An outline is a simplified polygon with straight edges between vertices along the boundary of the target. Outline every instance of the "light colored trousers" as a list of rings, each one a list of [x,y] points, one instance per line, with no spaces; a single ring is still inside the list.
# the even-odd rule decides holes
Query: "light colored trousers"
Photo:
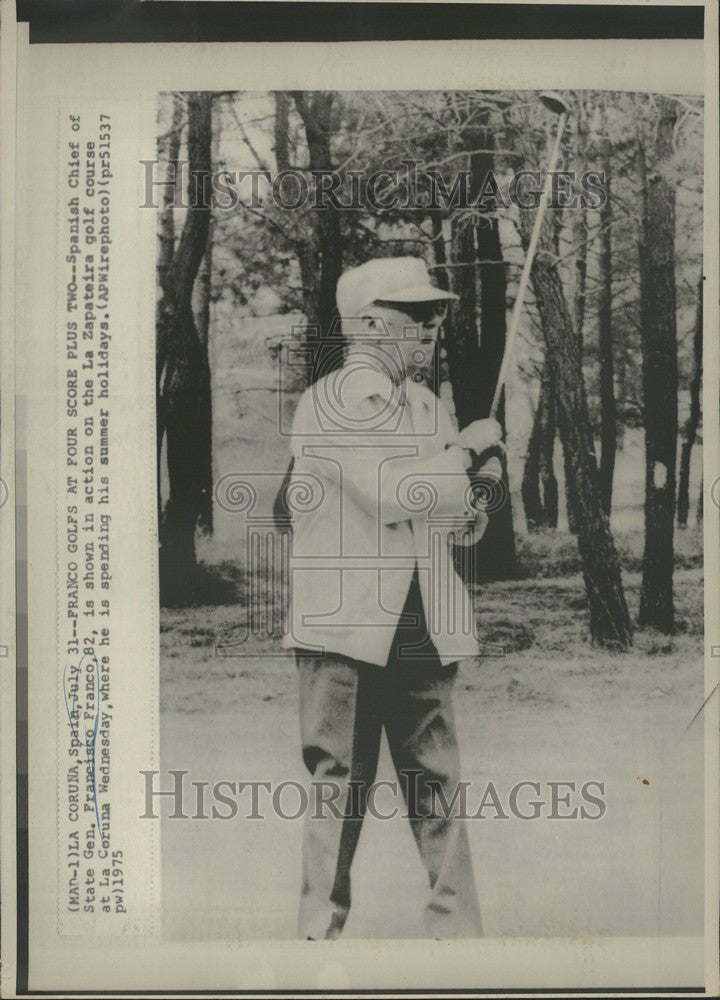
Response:
[[[375,779],[382,731],[384,727],[419,852],[429,877],[430,893],[424,914],[428,937],[439,939],[482,937],[482,927],[465,822],[439,810],[432,785],[440,786],[447,803],[451,802],[459,781],[459,759],[451,694],[458,665],[442,666],[435,657],[408,660],[397,656],[397,640],[387,666],[382,667],[327,652],[323,657],[298,653],[301,735],[304,761],[313,779],[304,832],[302,890],[299,919],[299,936],[304,939],[334,939],[341,934],[351,906],[351,868],[367,802],[367,790]],[[335,803],[338,816],[319,802],[331,785],[342,789]],[[398,807],[403,813],[401,800],[381,808]],[[412,586],[407,605],[414,603]]]

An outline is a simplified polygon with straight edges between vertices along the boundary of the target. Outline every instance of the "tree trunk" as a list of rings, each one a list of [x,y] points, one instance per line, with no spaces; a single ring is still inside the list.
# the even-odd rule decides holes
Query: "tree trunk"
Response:
[[[546,359],[556,390],[557,416],[561,439],[566,458],[577,521],[577,535],[590,614],[590,631],[593,641],[605,646],[626,647],[632,643],[632,627],[624,595],[619,561],[607,518],[601,503],[598,472],[591,431],[585,388],[578,357],[578,343],[564,295],[560,276],[551,255],[552,242],[546,219],[540,246],[532,270],[532,281],[546,347]],[[525,225],[530,227],[532,220],[527,218]]]
[[[475,227],[466,219],[454,218],[452,222],[454,265],[454,290],[460,297],[454,308],[452,335],[445,339],[449,375],[452,387],[457,422],[460,430],[476,419],[488,417],[494,387],[494,382],[488,394],[488,373],[481,368],[481,350],[478,340],[477,318],[478,306],[477,271],[477,257],[475,245]],[[518,573],[509,492],[506,488],[507,501],[496,511],[490,515],[490,523],[482,539],[472,547],[456,550],[456,565],[459,573],[469,584],[512,577]],[[507,488],[507,468],[503,459],[502,475]],[[494,352],[490,348],[486,348],[486,358]],[[487,339],[491,339],[497,328],[490,335]],[[501,331],[504,339],[504,323]],[[500,548],[504,541],[506,549]]]
[[[557,528],[558,512],[558,486],[554,471],[553,458],[556,429],[555,404],[555,394],[550,375],[550,367],[546,364],[543,368],[537,407],[528,446],[522,481],[522,494],[527,527],[529,531],[544,527]]]
[[[162,448],[165,432],[165,415],[161,397],[161,380],[165,365],[165,343],[162,335],[161,312],[162,296],[165,291],[167,274],[172,262],[175,250],[174,199],[174,188],[164,185],[159,220],[159,247],[157,269],[159,289],[156,323],[156,485],[157,495],[157,518],[160,525],[163,513],[162,492]],[[184,105],[181,96],[174,93],[172,122],[168,133],[165,157],[170,173],[174,174],[180,154],[182,123]]]
[[[159,248],[157,270],[160,288],[164,291],[166,276],[174,255],[175,234],[173,206],[175,202],[175,190],[168,185],[163,185],[162,194],[162,202],[159,214]],[[168,179],[175,176],[180,152],[183,113],[184,107],[182,99],[179,94],[174,94],[172,121],[167,136],[164,158],[168,166]]]
[[[542,526],[544,521],[544,510],[541,491],[540,468],[542,421],[542,410],[545,406],[541,387],[528,445],[524,466],[521,490],[527,530],[531,532],[536,530]]]
[[[446,331],[445,342],[449,378],[452,389],[456,420],[461,430],[479,416],[477,382],[479,375],[478,359],[479,351],[477,323],[477,267],[474,238],[474,227],[467,218],[454,217],[451,222],[451,238],[454,284],[454,291],[459,297],[453,308],[453,321],[451,330]],[[459,547],[454,548],[455,569],[465,582],[475,584],[479,582],[480,568],[477,556],[478,544],[467,548]]]
[[[194,286],[193,299],[193,307],[199,337],[203,345],[208,346],[212,289],[213,249],[214,237],[214,214],[211,207],[209,215],[208,230],[205,250]],[[218,147],[219,129],[213,104],[211,111],[211,169],[217,169],[219,153]]]
[[[675,510],[678,370],[677,363],[675,267],[675,191],[659,172],[647,172],[643,147],[639,146],[639,162],[643,203],[640,239],[640,305],[646,469],[645,484],[645,541],[639,622],[668,634],[674,633],[673,564],[673,535]],[[657,97],[659,116],[655,154],[658,165],[672,154],[673,126],[676,120],[675,102],[665,97]]]
[[[693,344],[694,352],[694,369],[690,387],[690,410],[685,429],[685,439],[681,448],[677,509],[677,522],[679,527],[687,527],[689,503],[690,460],[700,420],[701,406],[700,396],[702,377],[703,294],[703,280],[701,272],[699,281]]]
[[[572,314],[573,327],[578,344],[577,359],[582,378],[582,364],[584,345],[584,333],[587,293],[587,270],[588,238],[587,211],[581,204],[573,211],[572,240],[575,250]],[[575,135],[574,168],[578,177],[586,168],[588,124],[583,102],[582,92],[576,92],[577,126]],[[577,518],[575,514],[572,492],[572,473],[565,453],[563,450],[566,508],[569,532],[577,534]]]
[[[314,230],[298,235],[293,239],[293,245],[298,262],[303,294],[303,310],[309,327],[319,327],[320,321],[319,282],[321,266]],[[291,170],[289,127],[289,118],[291,103],[290,93],[279,91],[275,93],[274,148],[278,173]]]
[[[159,376],[159,410],[162,414],[165,433],[170,494],[160,522],[160,582],[162,603],[177,605],[193,601],[196,592],[197,574],[195,546],[195,527],[212,500],[211,414],[210,375],[206,345],[202,344],[192,312],[192,290],[207,243],[209,220],[209,191],[207,186],[211,164],[211,94],[199,91],[188,98],[188,200],[192,205],[196,177],[205,179],[196,186],[206,190],[201,205],[189,209],[178,246],[166,276],[165,291],[160,309],[159,330],[163,361]]]
[[[489,414],[506,344],[506,302],[507,282],[497,219],[481,217],[477,226],[477,254],[480,260],[480,347],[478,359],[480,378],[476,417],[485,417]],[[517,576],[518,570],[513,517],[506,456],[504,452],[500,454],[505,502],[491,515],[487,530],[475,547],[476,564],[482,580],[512,578]],[[494,168],[494,159],[490,154],[477,157],[480,184],[486,172]],[[505,427],[505,391],[503,388],[497,414],[498,421]]]
[[[582,367],[587,277],[587,244],[588,240],[587,209],[579,204],[573,214],[572,236],[575,249],[575,281],[573,293],[573,323],[578,343],[578,359]],[[577,128],[575,138],[574,170],[579,178],[586,169],[588,123],[583,103],[583,95],[581,91],[575,95],[577,100]]]
[[[568,455],[563,447],[563,462],[565,482],[565,491],[566,509],[568,524],[568,531],[576,536],[578,532],[578,519],[575,508],[577,501],[573,494],[574,486],[572,468]]]
[[[212,206],[210,210],[206,246],[194,288],[194,301],[193,308],[200,341],[209,358],[209,341],[210,319],[213,284],[213,259],[215,224],[215,216]],[[217,170],[219,158],[220,123],[215,100],[213,100],[211,111],[211,170]],[[212,534],[214,526],[213,521],[213,506],[211,502],[205,502],[198,523],[199,530],[204,534]]]
[[[206,251],[203,257],[195,285],[195,298],[194,311],[196,318],[196,323],[199,337],[204,345],[208,343],[210,319],[210,309],[212,286],[213,227],[212,216],[211,214]]]
[[[613,329],[612,324],[612,211],[610,196],[611,163],[607,146],[602,157],[606,181],[606,200],[600,211],[600,272],[598,314],[599,344],[599,364],[601,436],[600,481],[602,502],[605,513],[610,519],[616,453],[617,419],[614,379]]]
[[[556,529],[558,524],[559,498],[558,484],[554,469],[554,450],[556,430],[556,407],[554,390],[551,379],[550,369],[548,369],[547,383],[545,390],[545,399],[546,419],[542,424],[541,447],[541,480],[543,492],[544,514],[544,523],[546,527]]]
[[[477,324],[477,295],[476,272],[477,266],[474,239],[474,229],[468,219],[455,216],[451,223],[452,242],[453,290],[460,297],[453,307],[452,336],[445,336],[445,346],[456,417],[460,430],[478,417],[479,346]]]
[[[704,480],[701,479],[700,489],[698,499],[696,517],[698,525],[703,522],[704,508]]]
[[[275,91],[274,148],[278,173],[290,169],[289,117],[291,102],[290,95],[284,91]]]
[[[311,269],[320,277],[308,289],[312,295],[306,295],[307,305],[313,309],[313,317],[307,319],[318,329],[321,342],[315,352],[311,381],[315,380],[342,366],[344,358],[342,350],[338,350],[337,338],[340,332],[336,303],[336,286],[342,270],[343,247],[339,211],[329,205],[322,209],[314,209],[313,236],[313,254],[307,254],[307,247],[299,256],[303,282],[309,279]],[[333,92],[308,92],[294,91],[293,97],[304,126],[309,155],[309,167],[312,172],[333,170],[330,143],[332,127],[331,115],[334,98]],[[331,337],[332,342],[321,343]]]
[[[625,442],[625,429],[626,411],[629,392],[628,379],[630,349],[623,338],[619,338],[615,346],[614,358],[615,364],[615,383],[616,391],[615,396],[619,414],[616,426],[616,450],[622,452]]]
[[[326,338],[332,331],[336,315],[336,285],[342,271],[342,237],[339,211],[329,204],[326,208],[316,210],[315,236],[320,262],[320,276],[318,288],[318,320],[321,336]],[[293,95],[296,106],[304,125],[309,154],[309,167],[311,171],[328,171],[333,169],[330,142],[332,131],[332,122],[331,118],[334,96],[333,92],[314,92],[310,94],[297,90]]]
[[[452,218],[452,233],[454,288],[460,299],[454,308],[453,336],[446,338],[446,351],[457,420],[460,430],[476,419],[486,418],[489,413],[505,346],[506,320],[506,278],[497,220],[465,214]],[[518,570],[506,459],[504,454],[501,459],[505,501],[490,517],[490,523],[482,539],[471,548],[458,553],[458,570],[468,582],[478,583],[483,581],[516,577]],[[470,173],[469,200],[476,200],[488,171],[493,170],[494,158],[491,153],[476,153],[468,156]],[[466,130],[463,140],[466,149],[489,148],[491,141],[487,127],[481,125]],[[498,411],[498,420],[504,424],[504,393]],[[478,338],[478,310],[480,315],[480,334]]]
[[[443,223],[443,217],[438,211],[431,213],[430,218],[432,229],[432,247],[435,264],[434,273],[438,286],[445,291],[449,291],[451,287],[450,277],[447,265],[447,253]],[[449,310],[442,325],[441,334],[443,348],[447,351],[447,341],[454,341],[454,335],[452,321],[452,311]],[[439,397],[442,378],[442,365],[440,355],[440,347],[438,347],[432,389]]]

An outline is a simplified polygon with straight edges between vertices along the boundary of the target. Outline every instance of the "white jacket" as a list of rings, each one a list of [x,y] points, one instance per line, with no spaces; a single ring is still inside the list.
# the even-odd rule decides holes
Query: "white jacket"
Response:
[[[408,381],[396,387],[387,376],[364,365],[348,365],[310,386],[300,399],[292,428],[293,473],[287,496],[294,522],[290,572],[290,605],[285,646],[333,652],[385,666],[414,570],[417,565],[428,632],[444,665],[478,653],[471,598],[453,566],[452,543],[469,544],[483,533],[488,518],[472,513],[464,452],[450,446],[458,437],[443,403],[427,388]]]

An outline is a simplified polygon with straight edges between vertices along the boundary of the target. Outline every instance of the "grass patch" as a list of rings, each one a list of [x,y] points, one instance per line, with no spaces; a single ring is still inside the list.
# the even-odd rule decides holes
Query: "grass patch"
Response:
[[[545,578],[574,575],[582,570],[576,537],[570,533],[549,529],[542,529],[535,532],[517,536],[517,551],[523,574],[527,578]],[[703,545],[702,526],[675,530],[674,541],[676,569],[690,569],[702,567],[703,562]],[[642,572],[644,533],[637,531],[615,531],[614,537],[622,567],[629,572]]]

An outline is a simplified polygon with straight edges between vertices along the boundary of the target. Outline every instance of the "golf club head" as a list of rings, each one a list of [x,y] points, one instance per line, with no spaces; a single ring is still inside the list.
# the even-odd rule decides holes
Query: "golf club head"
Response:
[[[571,106],[560,94],[554,91],[544,91],[539,96],[539,100],[545,107],[556,115],[569,114]]]

